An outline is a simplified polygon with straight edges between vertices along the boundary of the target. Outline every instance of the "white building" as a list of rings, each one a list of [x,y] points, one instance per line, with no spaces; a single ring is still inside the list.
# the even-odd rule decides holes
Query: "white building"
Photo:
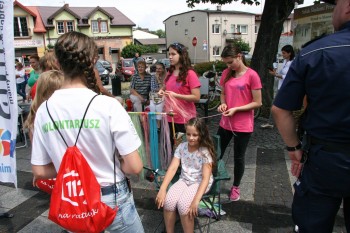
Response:
[[[155,39],[159,38],[159,36],[145,31],[143,30],[142,30],[137,29],[133,31],[133,38],[136,39]]]
[[[255,44],[260,23],[260,16],[252,13],[236,11],[222,11],[219,5],[216,10],[195,10],[173,15],[164,20],[166,36],[166,43],[167,47],[174,42],[178,42],[183,44],[189,48],[189,54],[193,63],[198,63],[202,62],[219,60],[223,47],[233,39],[239,38],[248,43],[251,48],[248,52],[252,54],[254,50]],[[291,21],[290,17],[284,26],[284,32],[290,30],[291,26]],[[194,48],[192,41],[195,36],[197,39],[197,44]]]

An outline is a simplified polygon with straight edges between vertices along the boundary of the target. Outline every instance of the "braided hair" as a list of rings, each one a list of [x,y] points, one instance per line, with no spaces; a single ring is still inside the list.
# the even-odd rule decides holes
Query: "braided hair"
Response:
[[[94,67],[96,62],[97,52],[97,47],[95,43],[92,39],[85,35],[79,32],[73,31],[64,34],[58,38],[54,48],[57,59],[64,74],[66,79],[81,79],[89,89],[99,93],[100,91],[96,83],[96,79],[94,71]]]

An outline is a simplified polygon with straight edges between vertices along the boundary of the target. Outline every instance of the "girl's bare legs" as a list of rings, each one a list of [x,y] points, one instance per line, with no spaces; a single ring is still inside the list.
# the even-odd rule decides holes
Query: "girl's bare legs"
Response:
[[[184,232],[185,233],[193,233],[194,231],[194,218],[190,218],[190,216],[188,215],[180,215],[180,217],[182,225]]]
[[[174,211],[168,211],[164,210],[164,219],[166,228],[166,232],[169,233],[174,233],[175,224],[176,220],[176,212]]]

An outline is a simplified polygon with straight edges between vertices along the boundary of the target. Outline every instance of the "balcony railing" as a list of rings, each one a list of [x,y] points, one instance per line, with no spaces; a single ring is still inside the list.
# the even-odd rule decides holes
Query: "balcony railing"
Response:
[[[226,39],[240,39],[242,36],[242,34],[240,33],[227,33],[226,35]]]

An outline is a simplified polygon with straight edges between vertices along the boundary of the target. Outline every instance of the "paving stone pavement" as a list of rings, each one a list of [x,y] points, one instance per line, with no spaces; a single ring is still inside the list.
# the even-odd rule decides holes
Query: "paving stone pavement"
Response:
[[[225,182],[222,188],[223,198],[223,209],[226,213],[221,220],[212,224],[210,232],[236,232],[240,233],[259,232],[292,232],[293,224],[291,217],[291,205],[293,192],[292,183],[296,180],[289,174],[290,166],[286,153],[283,149],[284,145],[276,129],[262,129],[258,127],[267,120],[260,118],[255,121],[255,130],[249,143],[246,155],[246,169],[241,185],[241,199],[236,202],[229,202],[227,196],[233,180]],[[30,144],[29,147],[17,149],[18,189],[9,184],[0,183],[0,212],[7,211],[14,214],[13,218],[8,219],[0,218],[0,233],[14,232],[29,233],[60,233],[62,229],[47,219],[49,203],[49,195],[43,193],[32,187],[32,177],[30,163]],[[161,232],[163,228],[162,212],[155,207],[154,200],[156,193],[154,184],[132,177],[132,183],[136,206],[146,232]],[[233,175],[233,143],[231,142],[224,155],[229,174]],[[209,119],[208,124],[211,135],[216,133],[220,117],[216,116]],[[341,209],[336,219],[336,224],[333,232],[345,232]],[[182,232],[181,224],[177,224],[175,232]],[[198,219],[202,222],[206,220],[202,216]],[[210,112],[210,116],[217,113]]]

